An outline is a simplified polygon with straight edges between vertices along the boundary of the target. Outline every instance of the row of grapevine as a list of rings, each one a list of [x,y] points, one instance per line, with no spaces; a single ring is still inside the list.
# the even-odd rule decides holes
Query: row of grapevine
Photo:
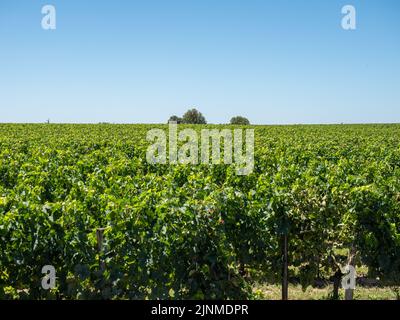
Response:
[[[146,132],[154,126],[143,125],[33,125],[1,124],[0,132],[0,298],[127,299],[181,299],[252,298],[251,282],[255,277],[274,282],[282,281],[283,239],[287,239],[288,276],[306,287],[319,278],[330,278],[344,263],[343,250],[354,250],[357,254],[357,263],[366,265],[371,276],[394,281],[400,281],[400,125],[276,126],[255,126],[255,169],[248,176],[238,176],[233,167],[226,165],[159,165],[146,163]],[[41,287],[43,265],[53,265],[57,274],[56,287],[48,291]],[[99,227],[104,239],[99,247]]]

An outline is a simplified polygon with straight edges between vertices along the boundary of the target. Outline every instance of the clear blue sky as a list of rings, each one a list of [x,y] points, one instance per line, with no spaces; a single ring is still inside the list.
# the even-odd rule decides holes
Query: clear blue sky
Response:
[[[180,115],[190,107],[197,107],[211,123],[225,123],[234,115],[244,115],[256,124],[400,122],[400,0],[279,0],[152,0],[112,1],[0,0],[0,122],[43,122],[48,118],[53,122],[87,122],[148,123],[166,122],[170,114]],[[41,28],[41,7],[46,4],[55,5],[57,12],[57,30],[47,32]],[[347,4],[354,5],[357,11],[357,31],[346,31],[341,28],[341,7]]]

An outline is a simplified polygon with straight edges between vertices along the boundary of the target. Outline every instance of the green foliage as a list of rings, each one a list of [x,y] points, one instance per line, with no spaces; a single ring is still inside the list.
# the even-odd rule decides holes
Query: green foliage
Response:
[[[339,252],[354,246],[370,273],[388,279],[396,279],[400,273],[400,125],[387,125],[255,127],[255,171],[247,176],[237,176],[234,168],[228,165],[156,165],[147,163],[145,155],[148,144],[145,138],[150,125],[59,125],[53,124],[31,125],[0,124],[0,298],[19,299],[105,299],[120,298],[203,299],[252,298],[246,270],[251,270],[273,281],[280,281],[282,262],[280,238],[288,233],[290,275],[298,278],[304,289],[319,276],[331,276],[342,261]],[[41,267],[53,264],[57,273],[57,287],[49,291],[41,289]],[[104,228],[103,251],[97,251],[96,228]],[[216,126],[192,126],[197,130]],[[104,262],[105,268],[101,272],[100,261]],[[157,127],[167,129],[167,124]]]
[[[193,108],[193,109],[188,110],[183,116],[182,119],[182,123],[187,124],[205,124],[207,123],[206,120],[202,114],[202,113],[197,110]]]
[[[230,121],[230,124],[235,125],[250,125],[250,121],[246,118],[241,116],[234,116],[236,117],[232,117]]]
[[[172,122],[176,122],[177,124],[181,124],[182,122],[182,118],[179,117],[175,115],[174,115],[170,117],[168,121],[168,123]]]

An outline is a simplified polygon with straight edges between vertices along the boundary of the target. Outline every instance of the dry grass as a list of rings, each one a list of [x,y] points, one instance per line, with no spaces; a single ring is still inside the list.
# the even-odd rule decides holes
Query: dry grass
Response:
[[[300,285],[289,285],[289,300],[317,300],[330,299],[330,295],[332,291],[332,284],[323,288],[318,288],[308,287],[304,292]],[[396,293],[389,287],[356,287],[354,294],[354,300],[396,300]],[[277,285],[265,284],[256,284],[253,290],[258,299],[267,300],[277,300],[281,299],[281,287]],[[340,288],[340,296],[342,300],[344,296],[344,290]]]

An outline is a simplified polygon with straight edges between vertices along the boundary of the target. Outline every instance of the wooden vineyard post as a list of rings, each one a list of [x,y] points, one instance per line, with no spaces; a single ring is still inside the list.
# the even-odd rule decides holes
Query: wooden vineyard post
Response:
[[[287,233],[285,233],[282,238],[282,242],[283,246],[282,247],[283,261],[282,280],[282,300],[288,300],[288,237]]]
[[[104,272],[105,268],[105,263],[102,258],[101,253],[102,255],[103,248],[104,232],[105,228],[97,228],[96,231],[97,246],[97,250],[99,254],[99,267],[101,272]]]
[[[349,252],[348,262],[348,266],[350,266],[354,268],[355,263],[355,259],[356,253],[354,247],[352,247]],[[353,300],[353,295],[354,289],[350,288],[346,288],[345,291],[345,300]],[[355,279],[354,280],[355,282]]]
[[[353,300],[353,289],[346,289],[345,292],[345,300]]]

